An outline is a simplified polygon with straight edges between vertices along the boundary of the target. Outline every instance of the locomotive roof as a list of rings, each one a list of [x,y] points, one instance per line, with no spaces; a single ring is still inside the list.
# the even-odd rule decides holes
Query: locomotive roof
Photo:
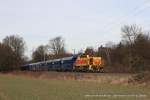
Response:
[[[62,60],[70,60],[75,57],[77,56],[71,56],[69,57],[65,57],[63,58],[50,60],[44,61],[33,63],[27,64],[30,65],[35,65],[45,63],[54,62]]]
[[[63,60],[70,60],[75,56],[70,56],[72,57],[67,57],[61,59]]]
[[[46,61],[47,62],[53,62],[63,60],[70,60],[75,56],[70,56],[72,57],[65,57],[63,58],[50,60]]]
[[[38,62],[29,64],[29,65],[33,65],[40,64],[44,63],[44,61],[40,62]]]

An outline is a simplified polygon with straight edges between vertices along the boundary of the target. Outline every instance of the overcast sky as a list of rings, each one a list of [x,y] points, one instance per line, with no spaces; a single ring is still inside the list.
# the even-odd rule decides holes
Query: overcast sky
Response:
[[[47,44],[49,39],[53,38],[57,36],[61,36],[65,39],[68,52],[73,52],[73,49],[76,49],[76,51],[83,49],[88,46],[92,46],[95,48],[101,45],[103,45],[110,41],[115,43],[119,42],[121,38],[121,34],[120,27],[126,24],[136,24],[142,27],[146,30],[150,29],[150,0],[0,0],[0,41],[7,35],[17,34],[24,38],[26,42],[28,48],[26,53],[29,55],[34,48],[41,44]]]

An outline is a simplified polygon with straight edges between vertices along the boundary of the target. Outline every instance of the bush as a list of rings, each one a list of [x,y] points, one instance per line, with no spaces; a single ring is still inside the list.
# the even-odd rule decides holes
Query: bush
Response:
[[[9,71],[13,69],[14,63],[15,62],[14,59],[15,61],[14,54],[14,53],[10,47],[0,43],[0,71]]]
[[[149,83],[150,81],[150,72],[148,71],[144,72],[141,72],[132,77],[132,79],[128,82],[132,83],[136,83],[134,82],[139,83]]]

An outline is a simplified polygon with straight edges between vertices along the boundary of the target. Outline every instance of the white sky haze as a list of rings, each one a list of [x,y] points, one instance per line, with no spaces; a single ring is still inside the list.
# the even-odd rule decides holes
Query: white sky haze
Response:
[[[26,42],[28,49],[27,54],[29,54],[31,50],[41,44],[47,44],[49,39],[53,38],[57,36],[62,36],[65,40],[68,51],[73,52],[73,49],[79,50],[87,47],[88,46],[92,46],[95,48],[108,42],[111,41],[115,43],[119,42],[121,38],[121,33],[120,28],[125,24],[136,24],[142,27],[146,30],[150,29],[150,1],[148,0],[0,0],[0,41],[7,35],[17,34],[24,38]]]

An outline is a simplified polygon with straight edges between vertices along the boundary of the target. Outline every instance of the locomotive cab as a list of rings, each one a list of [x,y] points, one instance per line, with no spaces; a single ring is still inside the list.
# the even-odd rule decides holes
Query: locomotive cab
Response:
[[[86,70],[90,68],[88,68],[89,66],[89,56],[87,55],[81,55],[79,56],[78,56],[75,62],[74,69],[74,70],[79,71],[88,71]]]

